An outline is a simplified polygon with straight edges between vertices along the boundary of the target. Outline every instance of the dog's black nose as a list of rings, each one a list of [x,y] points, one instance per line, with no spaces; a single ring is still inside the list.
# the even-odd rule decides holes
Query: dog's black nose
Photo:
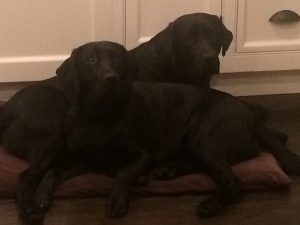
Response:
[[[218,53],[215,51],[211,49],[204,49],[201,53],[201,57],[203,61],[209,62],[214,61],[217,57],[218,59]]]
[[[201,56],[204,61],[208,61],[208,62],[213,60],[218,56],[212,51],[208,51],[204,53],[203,52],[202,56]]]
[[[107,83],[111,83],[115,81],[117,77],[117,74],[113,72],[109,73],[107,73],[104,78],[104,82]]]

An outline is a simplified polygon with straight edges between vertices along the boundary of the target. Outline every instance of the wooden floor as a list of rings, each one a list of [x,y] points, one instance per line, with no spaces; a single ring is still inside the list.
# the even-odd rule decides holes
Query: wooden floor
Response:
[[[105,217],[105,212],[106,198],[55,200],[51,209],[46,218],[45,225],[300,225],[300,177],[293,177],[294,181],[289,191],[275,192],[266,192],[246,193],[239,203],[233,205],[223,214],[211,219],[200,219],[196,216],[195,207],[205,196],[156,197],[146,198],[137,198],[132,202],[129,215],[124,218],[112,220]],[[289,145],[292,150],[300,154],[300,94],[293,95],[267,96],[244,98],[251,102],[256,102],[263,105],[271,111],[270,122],[273,127],[283,130],[289,134]],[[0,225],[19,225],[13,200],[3,199],[0,202]]]

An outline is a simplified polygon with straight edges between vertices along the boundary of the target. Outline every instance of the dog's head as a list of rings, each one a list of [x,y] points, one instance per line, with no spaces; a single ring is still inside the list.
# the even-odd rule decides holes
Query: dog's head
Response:
[[[117,98],[124,97],[130,90],[131,85],[130,64],[127,55],[127,50],[121,45],[116,43],[105,41],[100,42],[93,42],[83,45],[76,49],[74,49],[71,55],[56,71],[58,77],[62,79],[64,83],[72,89],[75,95],[79,100],[87,104],[105,102],[113,102]]]
[[[175,59],[175,63],[176,63],[183,67],[188,67],[192,68],[192,71],[198,74],[198,76],[207,74],[211,75],[219,72],[219,60],[218,56],[222,49],[222,55],[224,56],[229,47],[233,37],[232,33],[225,27],[218,16],[202,13],[196,13],[194,14],[188,14],[178,18],[168,26],[167,31],[170,32],[172,39],[172,48],[174,49]]]

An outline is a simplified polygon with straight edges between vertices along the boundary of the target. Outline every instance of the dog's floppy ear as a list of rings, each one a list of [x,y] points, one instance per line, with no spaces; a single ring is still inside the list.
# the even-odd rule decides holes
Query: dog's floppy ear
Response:
[[[223,23],[222,22],[221,20],[222,31],[223,35],[222,42],[222,56],[226,56],[225,55],[232,41],[233,37],[233,35],[231,31],[227,29]]]
[[[71,56],[64,61],[58,68],[56,71],[57,76],[68,86],[74,86],[77,79],[76,77],[77,77],[76,73],[77,73],[75,64],[75,60],[78,49],[74,49],[72,52]]]

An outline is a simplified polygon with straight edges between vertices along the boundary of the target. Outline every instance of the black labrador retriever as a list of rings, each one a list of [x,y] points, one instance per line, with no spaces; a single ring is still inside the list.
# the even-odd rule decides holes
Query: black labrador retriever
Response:
[[[210,87],[210,81],[212,76],[219,73],[220,62],[219,57],[220,51],[224,57],[233,39],[232,32],[226,28],[218,16],[204,13],[194,13],[181,16],[174,21],[166,28],[155,36],[150,40],[129,51],[130,58],[137,64],[133,74],[133,79],[146,82],[167,82],[188,84],[199,85],[205,87]],[[192,171],[191,165],[184,165],[184,162],[176,162],[160,168],[154,171],[155,178],[160,179],[168,179]],[[267,112],[263,107],[242,101],[242,102],[260,117],[265,120]],[[286,144],[287,142],[287,134],[277,131],[273,129],[273,133]],[[183,169],[175,168],[179,166]]]
[[[219,17],[204,13],[195,13],[181,16],[173,22],[165,29],[155,36],[149,41],[129,51],[129,55],[137,63],[138,67],[133,76],[134,80],[154,82],[168,82],[196,84],[209,87],[210,82],[212,75],[219,73],[219,68],[220,64],[218,56],[222,49],[222,56],[224,56],[230,45],[233,37],[232,33],[225,27]]]
[[[230,165],[254,157],[262,148],[271,151],[285,171],[290,174],[300,174],[300,157],[287,149],[268,127],[250,110],[236,98],[228,94],[215,90],[198,86],[160,83],[160,84],[133,82],[131,78],[132,69],[130,57],[124,47],[118,44],[110,42],[92,42],[84,45],[73,51],[71,57],[65,61],[57,71],[58,77],[64,80],[67,86],[73,87],[73,92],[71,104],[66,113],[61,113],[65,116],[64,125],[64,138],[67,148],[50,149],[55,152],[44,151],[40,154],[38,170],[30,176],[35,187],[34,203],[39,206],[34,209],[42,211],[40,206],[49,203],[53,189],[70,171],[68,165],[78,161],[84,165],[91,166],[90,170],[108,172],[117,178],[109,200],[108,215],[112,217],[119,217],[127,213],[131,185],[141,176],[148,173],[151,169],[179,158],[187,158],[192,160],[209,173],[218,185],[218,192],[199,204],[197,208],[198,214],[203,217],[215,215],[228,205],[236,200],[239,195],[239,182],[230,169]],[[56,155],[50,165],[47,154]],[[47,169],[40,170],[41,165],[48,164]]]

